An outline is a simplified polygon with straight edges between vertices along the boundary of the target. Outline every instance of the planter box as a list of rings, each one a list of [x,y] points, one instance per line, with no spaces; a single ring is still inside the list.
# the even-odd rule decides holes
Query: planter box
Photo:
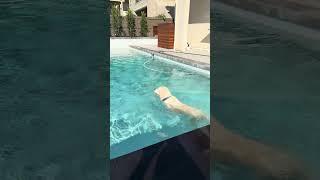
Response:
[[[169,49],[173,49],[174,47],[174,24],[172,23],[161,23],[163,24],[159,24],[157,29],[158,31],[158,47]]]

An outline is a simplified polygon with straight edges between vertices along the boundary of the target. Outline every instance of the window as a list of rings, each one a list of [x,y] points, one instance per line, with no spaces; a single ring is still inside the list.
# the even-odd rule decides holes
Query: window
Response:
[[[125,0],[123,3],[123,11],[128,11],[129,7],[129,0]]]

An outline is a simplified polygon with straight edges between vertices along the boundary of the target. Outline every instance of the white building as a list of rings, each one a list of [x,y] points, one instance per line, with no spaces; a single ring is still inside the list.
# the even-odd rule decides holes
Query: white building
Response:
[[[186,51],[203,52],[207,54],[210,53],[210,0],[176,0],[175,19],[175,26],[174,45],[174,49],[178,51]]]
[[[171,8],[172,9],[173,9],[175,5],[175,0],[130,0],[129,5],[130,9],[134,12],[139,16],[141,15],[141,11],[142,12],[146,13],[147,17],[156,17],[160,15],[165,15],[165,17],[170,18],[172,18],[169,12]]]
[[[129,8],[129,0],[110,0],[111,5],[113,6],[117,6],[120,11],[121,16],[125,16],[126,15]]]

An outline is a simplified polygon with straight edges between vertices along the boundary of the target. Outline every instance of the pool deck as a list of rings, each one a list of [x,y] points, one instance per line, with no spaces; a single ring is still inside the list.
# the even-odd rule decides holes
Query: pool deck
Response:
[[[136,46],[138,45],[130,45],[130,47],[135,49],[154,54],[155,55],[169,59],[178,62],[198,68],[210,71],[210,52],[198,50],[196,50],[185,52],[174,51],[173,49],[167,49],[158,47],[155,45],[142,45]]]

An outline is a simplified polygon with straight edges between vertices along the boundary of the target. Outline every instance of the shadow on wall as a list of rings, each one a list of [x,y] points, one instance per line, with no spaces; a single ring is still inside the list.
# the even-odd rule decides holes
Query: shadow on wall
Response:
[[[190,9],[189,20],[189,24],[207,23],[210,23],[210,1],[208,0],[191,0],[190,3]]]
[[[170,15],[172,19],[172,20],[174,24],[175,12],[175,6],[167,6],[165,7],[168,11],[168,12]]]
[[[210,32],[205,38],[200,41],[202,43],[210,43]]]

